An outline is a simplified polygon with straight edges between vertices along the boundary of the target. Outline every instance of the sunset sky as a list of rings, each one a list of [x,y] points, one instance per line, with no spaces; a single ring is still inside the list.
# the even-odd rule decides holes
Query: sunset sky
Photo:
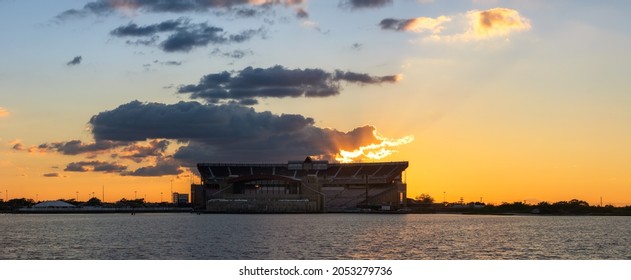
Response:
[[[44,200],[101,197],[105,188],[105,201],[139,198],[166,202],[172,184],[173,191],[190,193],[191,169],[196,162],[283,162],[302,159],[309,155],[331,160],[371,144],[355,161],[410,161],[406,174],[409,198],[425,192],[437,199],[479,201],[494,203],[521,201],[532,203],[579,199],[598,204],[631,205],[631,17],[631,1],[464,0],[458,1],[426,0],[98,0],[86,1],[0,0],[0,144],[0,197]],[[380,159],[369,158],[368,153],[384,157]]]

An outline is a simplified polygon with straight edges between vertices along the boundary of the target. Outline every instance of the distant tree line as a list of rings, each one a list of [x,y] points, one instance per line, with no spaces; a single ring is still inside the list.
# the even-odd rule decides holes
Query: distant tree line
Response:
[[[465,203],[461,202],[453,203],[434,203],[434,198],[427,194],[422,194],[413,198],[408,198],[408,206],[413,212],[426,213],[456,212],[459,213],[484,214],[504,214],[508,213],[523,214],[564,215],[631,215],[631,205],[622,207],[616,207],[612,205],[599,206],[593,205],[589,205],[586,201],[575,199],[567,201],[560,201],[552,203],[546,202],[540,202],[536,204],[528,204],[524,202],[504,202],[498,205],[487,204],[480,202],[473,202]]]
[[[57,199],[57,201],[61,201],[80,207],[102,207],[125,208],[130,207],[134,208],[151,207],[174,207],[170,202],[153,203],[145,202],[144,198],[129,200],[124,198],[114,203],[106,203],[95,197],[93,197],[86,201],[78,201],[74,199]],[[0,212],[12,212],[18,209],[30,207],[38,203],[32,199],[22,198],[15,198],[7,201],[0,200]],[[178,207],[186,207],[191,205],[178,205]]]

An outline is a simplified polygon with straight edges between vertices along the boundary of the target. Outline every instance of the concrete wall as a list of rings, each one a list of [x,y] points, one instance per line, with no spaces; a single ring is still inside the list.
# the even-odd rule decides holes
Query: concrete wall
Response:
[[[266,199],[262,198],[254,199],[246,199],[233,198],[229,199],[212,199],[208,201],[206,209],[207,212],[216,213],[287,213],[310,213],[321,212],[318,201],[317,200],[301,199]]]

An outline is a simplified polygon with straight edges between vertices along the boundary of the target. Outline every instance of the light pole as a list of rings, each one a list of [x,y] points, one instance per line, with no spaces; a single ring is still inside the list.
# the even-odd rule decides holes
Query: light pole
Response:
[[[79,194],[78,190],[77,192],[76,190],[76,200],[78,203]]]
[[[138,199],[137,198],[137,191],[134,191],[134,200]]]
[[[444,190],[443,195],[443,203],[446,203],[446,193]]]
[[[163,192],[160,192],[161,198],[160,202],[162,203],[163,201]]]

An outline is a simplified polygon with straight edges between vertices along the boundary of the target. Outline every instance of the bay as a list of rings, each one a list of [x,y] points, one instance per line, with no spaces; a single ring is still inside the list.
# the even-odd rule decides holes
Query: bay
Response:
[[[0,227],[2,234],[0,245],[0,259],[70,259],[123,260],[138,259],[159,260],[163,259],[236,260],[301,259],[319,260],[324,259],[437,260],[534,259],[538,260],[631,259],[631,217],[579,216],[488,216],[444,214],[403,214],[399,215],[377,214],[213,214],[197,215],[185,213],[158,213],[154,214],[33,214],[23,215],[0,214]]]

